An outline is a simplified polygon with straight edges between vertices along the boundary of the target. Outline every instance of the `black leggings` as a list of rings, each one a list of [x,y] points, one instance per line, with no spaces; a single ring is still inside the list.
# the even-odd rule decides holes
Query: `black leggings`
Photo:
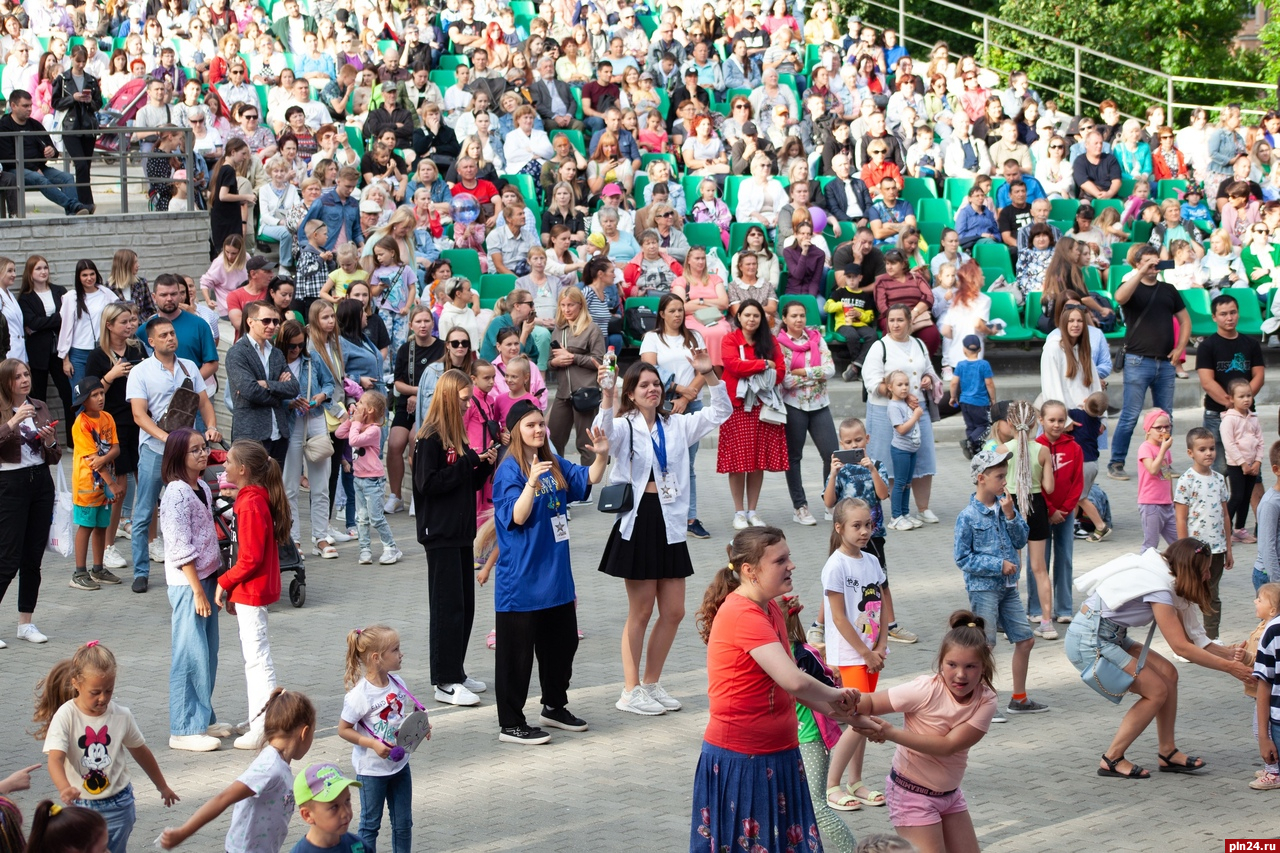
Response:
[[[1227,465],[1227,478],[1230,494],[1228,502],[1228,513],[1233,530],[1245,529],[1251,504],[1251,498],[1255,485],[1260,479],[1258,475],[1244,475],[1242,466]]]
[[[54,488],[48,465],[39,465],[0,472],[0,601],[16,576],[19,584],[17,605],[20,614],[32,614],[36,607],[41,580],[41,565],[48,539],[54,505]]]

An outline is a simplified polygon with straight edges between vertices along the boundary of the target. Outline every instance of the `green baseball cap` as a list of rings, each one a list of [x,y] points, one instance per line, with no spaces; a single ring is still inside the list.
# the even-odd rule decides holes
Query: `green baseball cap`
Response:
[[[339,767],[332,763],[317,763],[310,765],[296,776],[294,784],[295,803],[300,806],[310,801],[331,802],[347,787],[361,788],[361,783],[344,777]]]

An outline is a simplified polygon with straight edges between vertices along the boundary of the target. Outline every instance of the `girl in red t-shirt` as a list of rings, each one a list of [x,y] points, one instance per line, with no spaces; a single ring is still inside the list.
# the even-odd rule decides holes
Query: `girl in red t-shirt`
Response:
[[[710,716],[694,781],[690,849],[733,847],[758,851],[808,853],[822,848],[798,742],[796,699],[840,722],[855,723],[851,710],[859,697],[857,690],[830,687],[798,669],[791,655],[783,614],[774,599],[791,591],[794,566],[784,535],[778,528],[763,526],[739,531],[728,549],[730,564],[715,574],[696,617],[699,630],[707,646]],[[879,725],[871,723],[869,731],[879,732]]]

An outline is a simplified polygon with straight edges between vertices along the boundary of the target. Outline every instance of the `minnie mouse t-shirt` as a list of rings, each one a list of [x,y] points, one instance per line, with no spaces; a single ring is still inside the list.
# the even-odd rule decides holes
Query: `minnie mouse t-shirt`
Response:
[[[380,739],[392,747],[396,744],[396,735],[404,719],[415,710],[414,701],[398,678],[390,677],[385,687],[377,687],[363,677],[345,696],[341,719],[353,725],[359,734]],[[356,775],[389,776],[400,771],[409,761],[408,754],[398,762],[380,758],[374,750],[353,745],[352,764]]]
[[[93,717],[81,711],[73,701],[67,701],[55,712],[50,723],[43,748],[44,753],[60,751],[65,754],[63,768],[69,783],[79,788],[81,800],[104,800],[122,792],[131,785],[128,763],[124,758],[123,750],[145,746],[145,740],[129,709],[110,701],[105,714]]]

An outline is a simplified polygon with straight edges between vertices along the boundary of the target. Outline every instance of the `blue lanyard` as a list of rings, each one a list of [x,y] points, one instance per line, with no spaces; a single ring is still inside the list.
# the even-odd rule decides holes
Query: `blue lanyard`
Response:
[[[559,498],[558,491],[554,478],[548,479],[544,477],[540,481],[542,485],[548,489],[547,507],[552,515],[558,515],[562,504]]]
[[[665,434],[660,416],[656,421],[658,440],[653,442],[653,447],[656,461],[663,475],[666,476],[668,469],[668,461]]]

